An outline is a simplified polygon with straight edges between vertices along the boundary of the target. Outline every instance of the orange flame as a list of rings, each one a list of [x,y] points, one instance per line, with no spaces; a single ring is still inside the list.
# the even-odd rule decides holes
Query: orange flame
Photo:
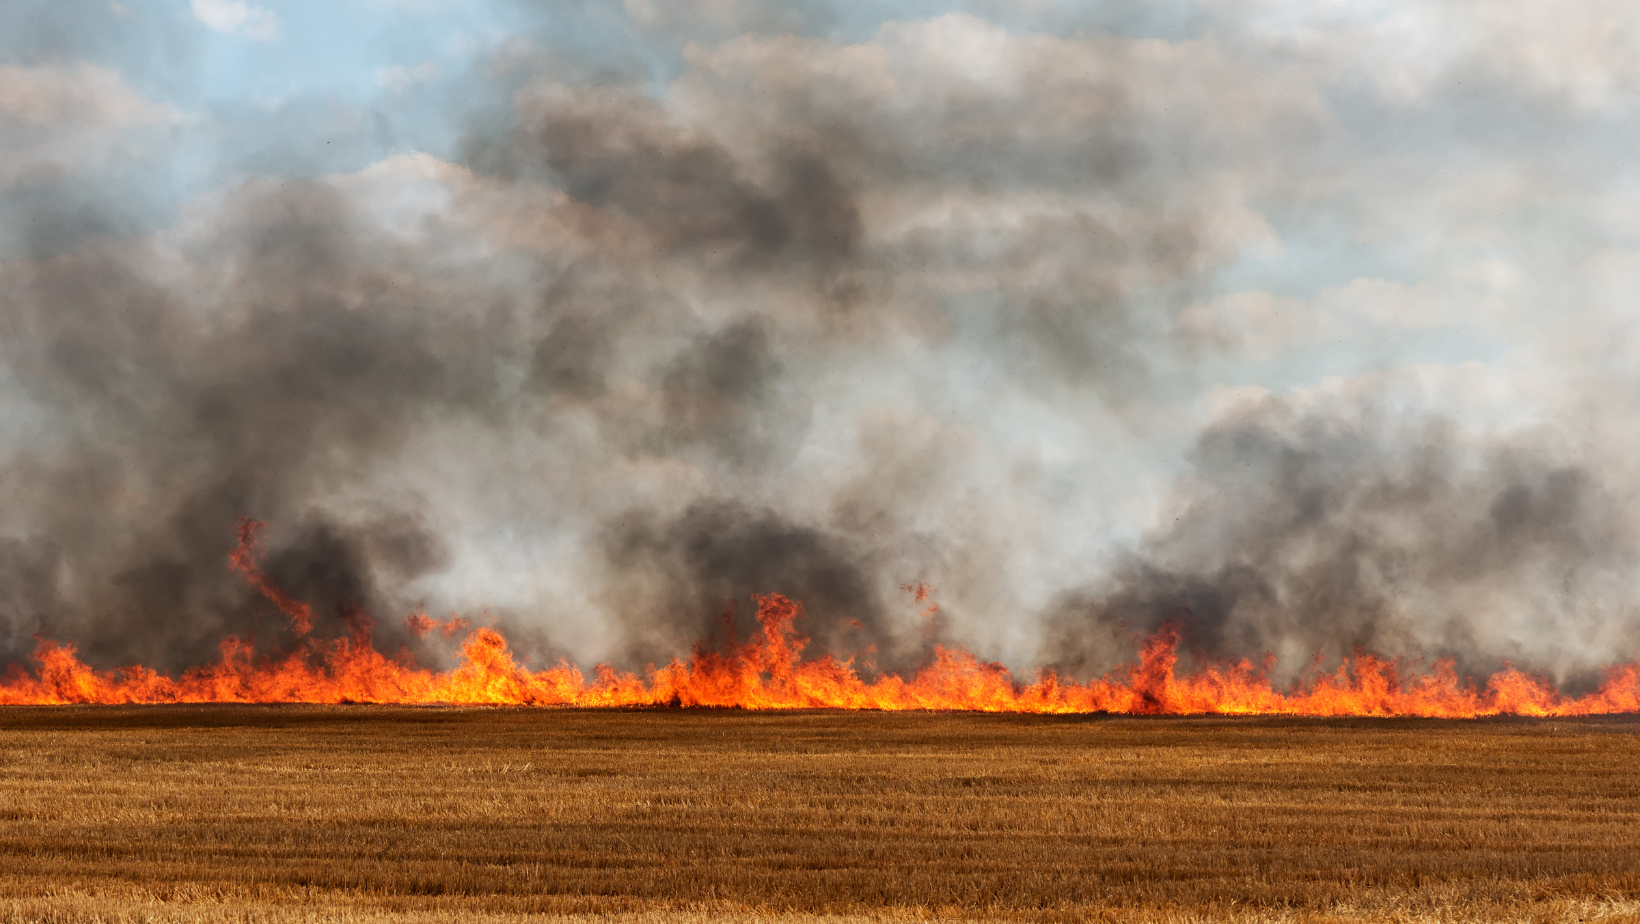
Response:
[[[261,532],[266,524],[241,516],[236,525],[240,545],[230,554],[229,569],[242,574],[255,589],[273,603],[286,616],[291,620],[293,627],[299,635],[307,635],[312,629],[312,611],[309,605],[291,599],[260,570],[259,563],[264,554],[259,541]]]
[[[868,681],[857,675],[852,662],[828,655],[802,660],[808,640],[797,632],[802,606],[778,594],[757,597],[759,633],[743,643],[730,636],[722,653],[698,644],[692,656],[637,675],[598,665],[591,680],[569,663],[534,672],[518,664],[502,634],[490,628],[474,628],[462,642],[459,666],[443,673],[416,667],[407,654],[391,659],[371,647],[368,620],[357,619],[349,639],[311,640],[312,608],[287,597],[259,568],[259,524],[244,519],[230,565],[289,618],[301,639],[296,649],[279,658],[256,658],[249,643],[231,636],[222,643],[219,661],[172,678],[140,665],[100,672],[78,660],[74,646],[41,639],[33,657],[40,665],[33,675],[16,668],[0,681],[0,705],[170,703],[338,703],[729,706],[756,709],[822,708],[1063,713],[1320,715],[1467,717],[1492,715],[1563,716],[1640,712],[1640,662],[1611,668],[1599,690],[1579,698],[1566,697],[1545,680],[1508,667],[1479,686],[1459,678],[1451,660],[1437,661],[1429,671],[1404,676],[1399,662],[1361,654],[1283,691],[1269,681],[1269,661],[1259,668],[1246,660],[1178,675],[1178,627],[1166,624],[1144,643],[1138,663],[1082,685],[1045,672],[1031,682],[1018,681],[1006,668],[960,650],[936,645],[931,662],[909,679],[891,674]],[[418,636],[434,630],[448,636],[467,628],[464,620],[435,621],[418,611],[406,621]],[[918,584],[918,602],[928,602],[926,587]]]

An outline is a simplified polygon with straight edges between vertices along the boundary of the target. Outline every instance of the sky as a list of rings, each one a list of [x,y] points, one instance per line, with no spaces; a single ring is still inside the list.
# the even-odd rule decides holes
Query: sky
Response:
[[[38,632],[75,641],[93,663],[197,664],[266,614],[223,565],[240,515],[269,522],[271,574],[315,603],[338,635],[367,613],[390,643],[407,612],[457,612],[504,626],[531,658],[642,665],[687,652],[727,607],[773,591],[803,599],[818,645],[912,667],[937,638],[1020,669],[1107,670],[1163,620],[1184,624],[1193,657],[1306,664],[1363,648],[1406,657],[1452,657],[1476,672],[1513,662],[1574,686],[1639,655],[1635,293],[1640,292],[1639,27],[1616,0],[1033,2],[261,0],[13,0],[0,15],[0,661],[25,659]],[[907,589],[921,583],[941,605],[933,625]]]

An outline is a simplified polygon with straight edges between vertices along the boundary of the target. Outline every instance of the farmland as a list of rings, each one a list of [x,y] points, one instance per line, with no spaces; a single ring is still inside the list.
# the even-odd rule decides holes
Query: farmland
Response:
[[[751,920],[1290,921],[1421,920],[1640,921],[1640,718],[1522,720],[1132,718],[925,713],[250,706],[0,709],[0,921],[506,921],[539,919],[702,922]]]

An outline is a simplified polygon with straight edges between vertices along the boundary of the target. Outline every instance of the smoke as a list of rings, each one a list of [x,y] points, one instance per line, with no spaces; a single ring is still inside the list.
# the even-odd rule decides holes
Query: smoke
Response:
[[[856,651],[894,641],[883,633],[887,610],[870,578],[871,565],[836,534],[784,521],[775,511],[745,509],[725,500],[693,506],[673,521],[658,524],[636,519],[614,524],[605,553],[621,591],[613,609],[620,614],[634,655],[655,663],[710,635],[714,627],[707,618],[716,611],[733,612],[742,638],[753,624],[743,599],[749,588],[780,586],[803,603],[810,622],[802,628],[823,651]]]
[[[619,87],[573,88],[550,84],[529,87],[518,96],[518,124],[498,151],[477,146],[470,156],[479,169],[510,177],[540,172],[578,202],[613,215],[632,219],[664,254],[692,257],[712,255],[748,271],[787,261],[827,271],[856,251],[861,231],[857,205],[822,157],[798,149],[777,152],[764,163],[744,164],[708,133],[673,122],[655,101]],[[764,184],[753,180],[754,171],[770,174]]]
[[[1625,428],[1586,429],[1627,408],[1624,251],[1604,202],[1621,159],[1603,153],[1627,92],[1535,77],[1516,88],[1488,64],[1490,92],[1529,96],[1555,125],[1575,117],[1544,102],[1545,86],[1583,105],[1580,172],[1487,139],[1455,146],[1439,117],[1476,60],[1458,55],[1438,74],[1370,69],[1383,34],[1324,22],[1314,46],[1267,25],[1267,4],[1206,5],[1155,24],[1048,11],[1038,24],[955,13],[872,25],[827,4],[724,3],[686,21],[654,4],[598,7],[655,60],[609,45],[554,46],[555,28],[489,47],[418,96],[401,85],[367,104],[300,96],[269,105],[187,99],[185,23],[150,21],[129,39],[69,25],[107,18],[103,5],[38,7],[29,36],[2,45],[0,186],[0,661],[21,661],[39,633],[73,642],[97,666],[141,661],[169,671],[210,660],[228,632],[281,648],[289,631],[226,565],[240,516],[268,522],[269,577],[315,609],[318,635],[348,634],[368,616],[383,649],[419,645],[399,620],[419,607],[504,625],[526,655],[639,665],[683,654],[731,609],[744,627],[753,593],[782,593],[804,602],[816,647],[905,671],[926,657],[930,627],[905,585],[933,587],[945,639],[1014,664],[1097,673],[1132,655],[1134,636],[1178,618],[1200,657],[1279,657],[1294,669],[1353,650],[1454,657],[1474,671],[1506,659],[1574,681],[1599,664],[1640,655],[1628,565],[1637,550]],[[440,121],[456,124],[437,156],[394,148]],[[1431,367],[1446,377],[1404,401],[1394,384]],[[171,161],[207,163],[185,184],[153,173]],[[1606,371],[1580,360],[1590,337],[1606,345]]]
[[[1170,619],[1180,624],[1196,654],[1218,662],[1275,653],[1290,671],[1360,650],[1403,657],[1451,657],[1470,673],[1491,673],[1500,659],[1534,666],[1565,680],[1609,651],[1633,648],[1637,625],[1631,564],[1640,545],[1624,496],[1594,471],[1526,434],[1476,441],[1442,419],[1401,421],[1370,407],[1300,408],[1269,398],[1215,423],[1198,439],[1172,521],[1146,538],[1096,591],[1067,596],[1054,620],[1064,668],[1082,673],[1126,655],[1112,644],[1128,631],[1147,633]]]
[[[10,521],[33,532],[22,544],[62,548],[57,606],[12,603],[12,622],[79,637],[92,658],[145,658],[166,665],[200,660],[223,631],[241,629],[251,603],[223,565],[235,539],[222,525],[243,514],[274,522],[282,539],[269,574],[337,616],[346,608],[387,609],[372,574],[410,578],[439,564],[445,552],[412,510],[386,508],[340,521],[319,500],[368,479],[372,461],[403,447],[416,418],[426,414],[493,415],[498,401],[482,311],[459,316],[427,309],[424,293],[406,288],[364,258],[347,204],[334,191],[316,186],[251,184],[215,215],[208,249],[169,266],[153,242],[93,247],[51,260],[11,265],[3,310],[4,360],[49,428],[43,438],[22,449],[10,475]],[[155,278],[168,271],[182,274],[176,283]]]

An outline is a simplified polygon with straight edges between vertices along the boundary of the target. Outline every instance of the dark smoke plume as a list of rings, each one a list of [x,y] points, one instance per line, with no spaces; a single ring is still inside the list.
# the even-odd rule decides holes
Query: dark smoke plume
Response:
[[[1624,646],[1635,644],[1636,612],[1622,600],[1626,572],[1640,550],[1640,540],[1618,499],[1595,472],[1527,439],[1469,443],[1449,422],[1395,420],[1368,409],[1298,410],[1271,399],[1213,426],[1198,439],[1178,515],[1125,558],[1106,585],[1064,599],[1055,619],[1058,651],[1075,653],[1061,664],[1074,673],[1108,666],[1128,631],[1146,634],[1169,620],[1178,621],[1196,655],[1220,662],[1276,652],[1290,669],[1305,666],[1312,654],[1330,662],[1359,650],[1390,655],[1452,657],[1469,673],[1492,673],[1501,658],[1551,671],[1562,678],[1588,664],[1584,651],[1613,641],[1596,635],[1616,629]]]
[[[1132,657],[1134,637],[1178,619],[1200,658],[1279,657],[1289,671],[1352,651],[1451,657],[1480,672],[1505,659],[1576,682],[1598,664],[1640,656],[1630,565],[1638,548],[1623,438],[1598,434],[1576,443],[1539,419],[1483,420],[1456,397],[1315,399],[1327,377],[1365,381],[1406,364],[1518,363],[1520,393],[1586,423],[1633,391],[1623,339],[1580,315],[1564,339],[1522,319],[1534,306],[1599,302],[1596,270],[1623,278],[1622,253],[1561,257],[1531,242],[1541,216],[1462,212],[1542,185],[1571,202],[1598,201],[1629,148],[1563,169],[1493,132],[1457,93],[1472,59],[1432,77],[1409,67],[1382,81],[1343,47],[1271,38],[1219,11],[1141,15],[1000,12],[1010,29],[961,13],[857,31],[851,12],[831,4],[590,4],[628,46],[568,48],[557,22],[429,88],[359,104],[306,97],[263,107],[199,99],[196,24],[159,15],[113,30],[105,3],[24,2],[0,12],[0,660],[23,663],[39,634],[74,643],[99,668],[137,661],[170,671],[211,660],[226,633],[288,646],[289,629],[227,564],[241,516],[267,522],[268,576],[315,611],[319,636],[342,636],[370,619],[383,650],[420,645],[401,624],[417,608],[504,625],[523,655],[639,666],[683,654],[732,608],[743,630],[758,592],[801,599],[816,647],[912,671],[934,639],[909,585],[933,586],[943,638],[1022,668],[1046,662],[1085,676]],[[438,156],[410,151],[419,104],[459,127]],[[1215,384],[1271,382],[1274,396],[1204,414]],[[1560,83],[1514,86],[1490,69],[1487,93],[1517,95],[1548,113]],[[1509,163],[1445,197],[1425,183],[1472,168],[1470,157]],[[1441,240],[1465,242],[1414,258],[1382,242]],[[198,162],[206,179],[175,193],[169,165]],[[1604,376],[1577,335],[1609,348]],[[1468,130],[1462,156],[1427,153]],[[1532,290],[1532,273],[1581,284]],[[1477,317],[1505,334],[1464,337]],[[1589,151],[1606,124],[1586,116]]]

